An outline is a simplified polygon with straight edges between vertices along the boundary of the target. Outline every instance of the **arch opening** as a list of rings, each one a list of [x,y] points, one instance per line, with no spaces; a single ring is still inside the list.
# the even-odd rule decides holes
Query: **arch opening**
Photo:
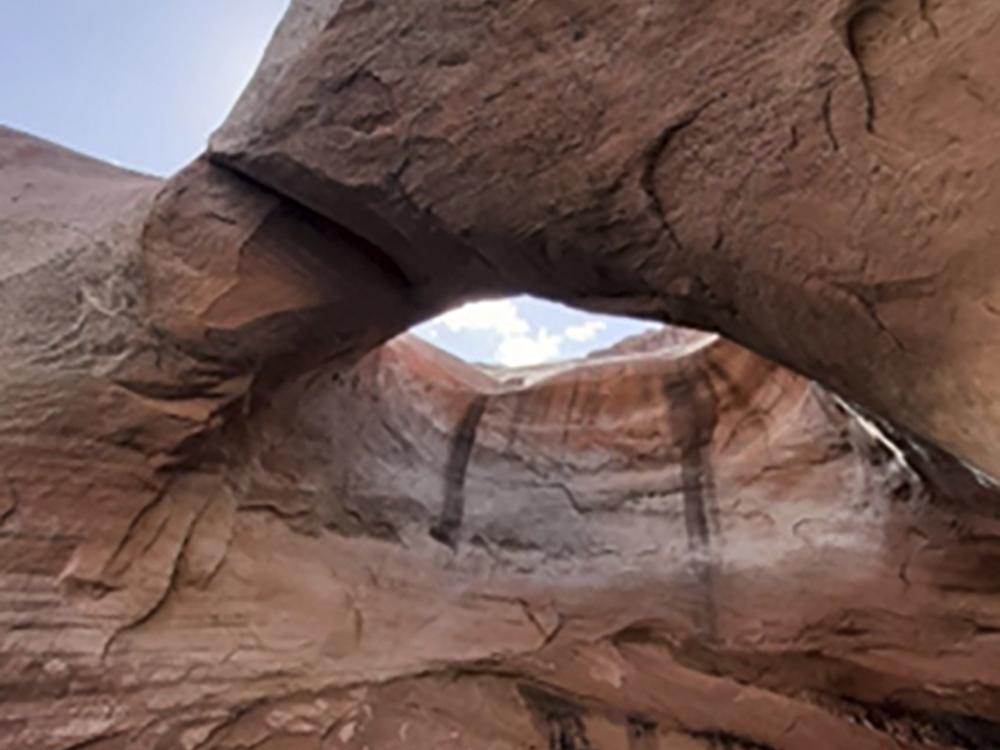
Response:
[[[622,316],[595,313],[527,295],[470,302],[454,308],[411,328],[409,332],[426,342],[468,363],[497,374],[508,370],[535,369],[608,355],[638,353],[691,344],[713,336],[696,330],[665,325],[658,322]]]

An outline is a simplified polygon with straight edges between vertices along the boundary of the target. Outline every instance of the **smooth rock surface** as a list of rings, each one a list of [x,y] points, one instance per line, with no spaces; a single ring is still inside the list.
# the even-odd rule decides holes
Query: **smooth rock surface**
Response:
[[[280,86],[267,76],[212,140],[210,156],[366,237],[393,257],[414,287],[433,284],[460,264],[487,262],[508,285],[582,306],[650,316],[718,331],[817,380],[995,477],[1000,477],[1000,387],[997,350],[1000,119],[997,114],[1000,7],[992,0],[903,0],[734,3],[566,0],[374,2],[294,3],[287,24],[304,24],[318,13],[331,21],[289,44],[277,44],[265,68],[281,67]]]

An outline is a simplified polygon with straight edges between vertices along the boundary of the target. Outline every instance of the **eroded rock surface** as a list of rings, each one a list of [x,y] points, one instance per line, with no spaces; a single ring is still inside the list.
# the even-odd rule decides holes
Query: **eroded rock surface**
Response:
[[[511,285],[580,305],[662,318],[716,331],[799,370],[995,476],[1000,476],[1000,393],[997,386],[998,234],[1000,128],[997,115],[1000,5],[993,1],[902,0],[732,3],[568,0],[378,2],[295,2],[286,23],[312,30],[278,38],[236,116],[212,140],[211,157],[353,229],[387,251],[417,288],[482,257]]]
[[[206,156],[166,182],[113,168],[8,129],[0,137],[0,748],[23,750],[310,750],[432,747],[573,750],[778,750],[1000,747],[1000,530],[995,493],[961,465],[997,469],[992,333],[995,139],[992,82],[998,8],[991,3],[732,3],[296,1],[258,75]],[[471,296],[530,290],[585,306],[681,321],[720,331],[835,388],[842,396],[720,337],[665,330],[572,364],[508,371],[476,369],[399,332]]]

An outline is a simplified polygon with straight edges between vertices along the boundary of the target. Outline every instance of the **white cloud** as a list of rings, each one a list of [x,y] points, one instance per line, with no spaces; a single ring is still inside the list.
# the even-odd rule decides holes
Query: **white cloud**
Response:
[[[584,342],[592,340],[600,332],[606,329],[607,325],[604,321],[596,320],[588,320],[578,325],[567,327],[564,331],[565,336],[573,341],[580,342]]]
[[[443,325],[453,332],[466,331],[494,331],[504,338],[529,335],[532,327],[521,315],[515,302],[509,299],[501,299],[470,303],[445,313],[434,321],[434,325]]]
[[[524,318],[516,299],[500,299],[470,303],[446,313],[420,327],[417,331],[426,339],[448,348],[449,334],[473,332],[488,336],[489,346],[496,344],[492,359],[498,364],[509,367],[529,366],[560,359],[562,345],[569,339],[580,342],[591,340],[607,326],[603,321],[585,320],[579,325],[567,327],[562,333],[552,333],[536,321]]]
[[[539,328],[536,334],[510,336],[503,339],[497,348],[495,356],[499,363],[508,367],[517,367],[538,364],[554,360],[559,357],[563,336],[549,334],[545,328]]]

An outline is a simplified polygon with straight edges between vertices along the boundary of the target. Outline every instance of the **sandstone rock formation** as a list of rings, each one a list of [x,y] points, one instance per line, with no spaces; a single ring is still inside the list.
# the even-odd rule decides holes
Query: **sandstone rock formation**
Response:
[[[715,330],[815,378],[996,477],[1000,475],[1000,383],[997,379],[997,234],[1000,134],[996,113],[1000,7],[994,0],[820,0],[816,2],[679,2],[566,0],[345,2],[297,2],[238,111],[213,139],[210,158],[297,200],[379,245],[416,289],[433,283],[459,263],[485,262],[514,287],[592,307],[660,317]]]
[[[20,750],[434,748],[589,750],[759,750],[1000,747],[1000,529],[990,474],[1000,473],[992,341],[995,138],[991,63],[1000,8],[986,2],[779,3],[509,2],[295,0],[252,84],[205,156],[166,182],[98,163],[16,131],[0,130],[0,749]],[[577,363],[512,371],[478,370],[400,332],[463,299],[517,291],[537,292],[585,307],[631,312],[719,331],[759,352],[711,335],[657,333]]]

